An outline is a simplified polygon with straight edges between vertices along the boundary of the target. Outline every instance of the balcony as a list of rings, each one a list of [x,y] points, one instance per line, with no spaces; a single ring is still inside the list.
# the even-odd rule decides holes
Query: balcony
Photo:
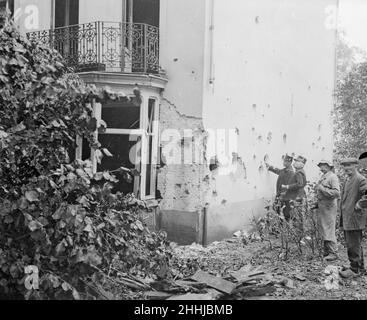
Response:
[[[159,74],[159,28],[147,24],[135,23],[130,23],[108,22],[97,21],[95,22],[27,33],[29,39],[39,40],[44,44],[48,45],[60,52],[68,66],[73,67],[76,72],[95,71],[122,72],[127,73],[146,73]]]

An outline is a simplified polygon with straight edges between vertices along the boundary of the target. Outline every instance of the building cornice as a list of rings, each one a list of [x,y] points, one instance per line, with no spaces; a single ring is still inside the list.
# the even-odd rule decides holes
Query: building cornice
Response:
[[[107,86],[120,87],[133,86],[138,85],[139,87],[156,88],[154,89],[164,90],[168,79],[161,75],[148,74],[132,73],[110,72],[100,71],[90,71],[84,72],[77,73],[85,83],[92,83],[98,86]]]

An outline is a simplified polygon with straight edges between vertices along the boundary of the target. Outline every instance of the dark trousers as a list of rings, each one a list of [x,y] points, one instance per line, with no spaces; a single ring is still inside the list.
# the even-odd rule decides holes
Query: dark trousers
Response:
[[[344,231],[345,238],[347,247],[348,257],[350,262],[350,266],[351,270],[357,273],[365,270],[364,263],[362,243],[362,230],[354,230],[352,231]]]
[[[286,221],[290,221],[291,211],[290,201],[288,200],[280,200],[276,210],[278,214],[282,214],[280,213],[282,212],[284,216]]]
[[[336,243],[332,241],[326,241],[325,239],[324,244],[324,255],[326,256],[330,254],[337,254],[338,252],[338,248],[337,243]]]

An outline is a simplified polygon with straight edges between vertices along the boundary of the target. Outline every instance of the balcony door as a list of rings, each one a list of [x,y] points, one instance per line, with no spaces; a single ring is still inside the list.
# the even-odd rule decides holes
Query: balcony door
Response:
[[[160,0],[133,0],[132,16],[133,24],[133,36],[132,57],[133,55],[132,68],[132,72],[157,73],[159,70],[159,31],[160,9]]]
[[[55,0],[55,28],[63,27],[67,26],[76,25],[79,23],[79,0]]]
[[[78,37],[79,33],[79,25],[78,27],[79,19],[79,0],[55,0],[55,20],[54,27],[55,25],[54,38],[54,46],[56,50],[58,50],[65,59],[69,65],[76,67],[78,66],[78,53],[79,41]]]
[[[157,27],[159,27],[159,20],[160,14],[159,16],[160,8],[160,0],[133,0],[133,22],[136,23],[143,23],[151,25]]]

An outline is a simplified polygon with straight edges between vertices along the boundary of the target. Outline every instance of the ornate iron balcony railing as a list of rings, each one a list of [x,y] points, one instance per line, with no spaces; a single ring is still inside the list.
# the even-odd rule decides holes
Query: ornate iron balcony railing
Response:
[[[95,22],[27,33],[28,39],[38,39],[43,43],[49,45],[60,52],[64,58],[68,66],[74,67],[76,72],[98,70],[120,72],[153,73],[159,73],[159,31],[157,27],[146,24],[136,23],[125,23],[96,21]]]

